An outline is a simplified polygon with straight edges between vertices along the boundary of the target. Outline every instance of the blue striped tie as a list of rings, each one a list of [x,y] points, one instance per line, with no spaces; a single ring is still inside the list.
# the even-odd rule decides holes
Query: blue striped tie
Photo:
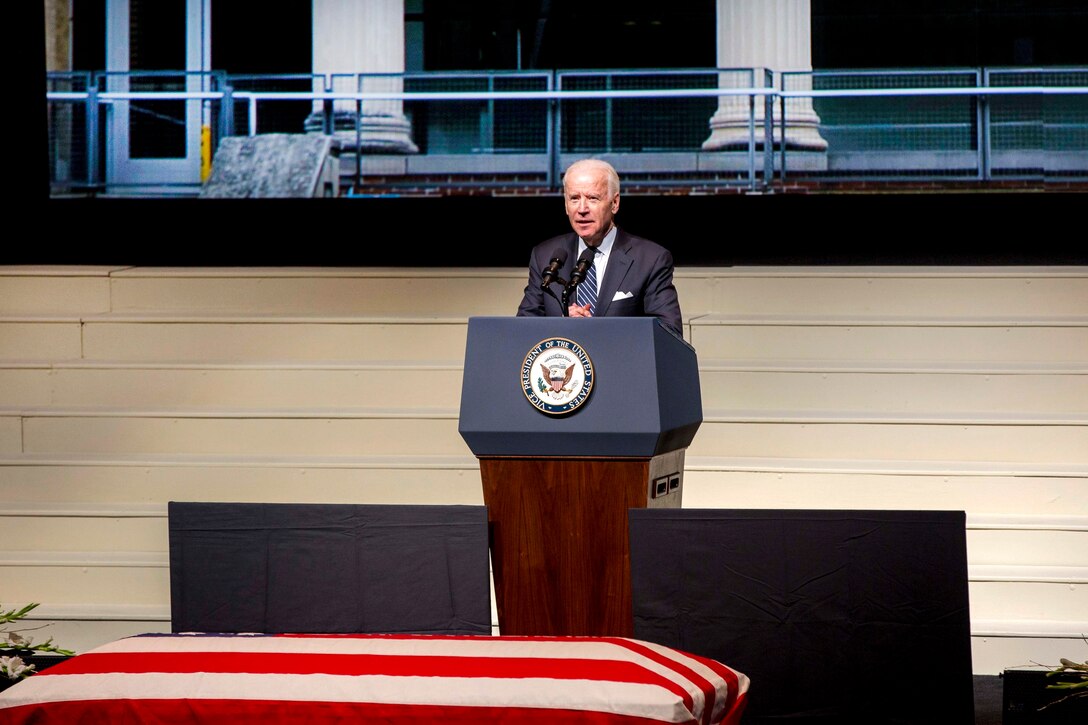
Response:
[[[591,314],[594,312],[598,289],[595,262],[595,257],[598,250],[594,247],[594,263],[590,265],[585,278],[578,286],[576,295],[577,303],[582,306],[589,305],[589,310]]]

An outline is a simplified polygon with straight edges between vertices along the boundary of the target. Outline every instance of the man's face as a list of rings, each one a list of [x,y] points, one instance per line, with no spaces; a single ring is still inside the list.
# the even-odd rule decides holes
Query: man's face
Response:
[[[589,246],[597,246],[612,227],[614,216],[619,208],[619,194],[609,195],[606,174],[593,169],[588,169],[566,174],[564,181],[565,203],[567,214],[573,229]]]

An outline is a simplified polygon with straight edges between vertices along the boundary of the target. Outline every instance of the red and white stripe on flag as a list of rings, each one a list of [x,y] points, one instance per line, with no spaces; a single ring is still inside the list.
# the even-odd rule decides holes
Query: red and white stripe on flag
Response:
[[[364,717],[368,722],[406,722],[438,719],[451,722],[600,723],[737,723],[744,708],[749,678],[719,662],[639,640],[621,638],[392,635],[230,635],[180,634],[134,636],[105,645],[44,670],[0,694],[0,723],[19,725],[33,723],[131,723],[299,720],[318,722]]]

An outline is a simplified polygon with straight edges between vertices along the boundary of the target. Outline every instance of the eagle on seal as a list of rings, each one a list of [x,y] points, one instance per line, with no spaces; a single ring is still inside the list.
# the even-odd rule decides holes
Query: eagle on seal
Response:
[[[553,392],[558,393],[570,382],[574,371],[574,366],[564,368],[557,366],[550,368],[543,363],[540,363],[542,374],[545,380],[547,380]]]

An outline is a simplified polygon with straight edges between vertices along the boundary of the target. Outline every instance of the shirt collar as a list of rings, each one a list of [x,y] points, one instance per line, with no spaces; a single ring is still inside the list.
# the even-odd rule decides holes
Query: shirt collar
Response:
[[[599,255],[608,256],[617,236],[618,229],[614,224],[597,247]],[[582,238],[578,237],[578,256],[588,247]]]

